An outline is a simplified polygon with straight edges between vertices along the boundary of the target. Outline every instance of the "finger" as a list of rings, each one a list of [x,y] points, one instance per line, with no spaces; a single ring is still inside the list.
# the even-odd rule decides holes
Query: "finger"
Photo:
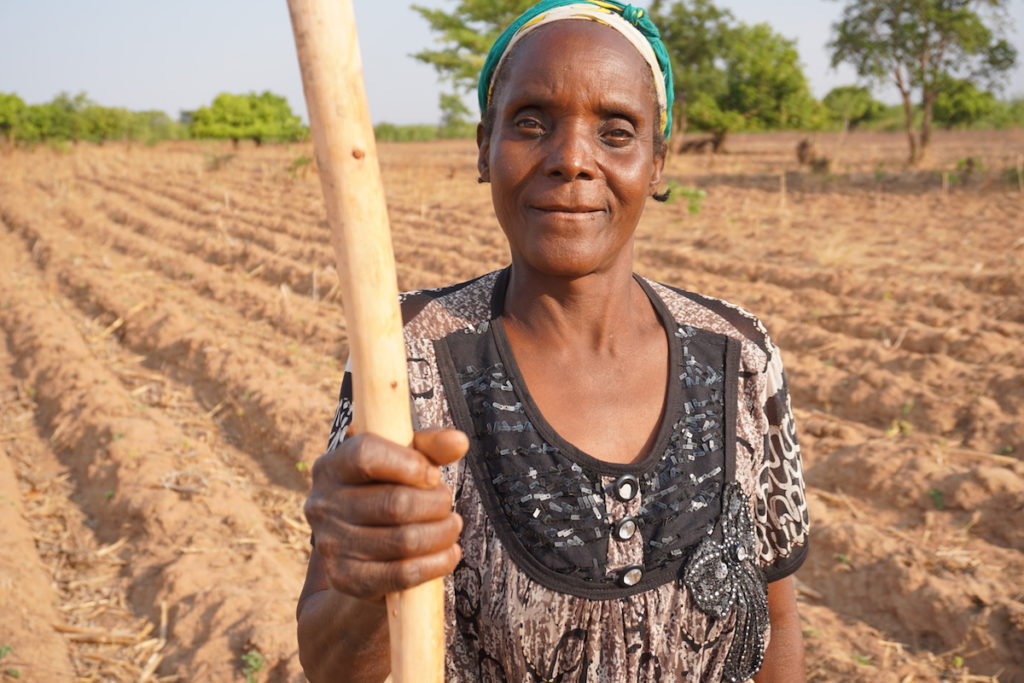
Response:
[[[339,497],[336,508],[338,517],[351,524],[367,526],[389,526],[421,522],[437,521],[448,517],[452,509],[452,497],[449,488],[441,482],[431,490],[399,485],[379,484],[345,487],[343,496]]]
[[[341,592],[360,598],[370,600],[378,599],[385,594],[405,590],[451,573],[458,564],[462,556],[461,546],[455,545],[433,554],[412,559],[383,562],[366,561],[349,558],[338,560],[329,571],[329,577],[332,587]]]
[[[354,559],[372,561],[389,561],[411,559],[432,555],[453,546],[458,540],[463,524],[460,516],[452,514],[445,519],[431,522],[388,527],[350,527],[347,531],[343,545],[347,557]]]
[[[347,440],[337,450],[326,456],[328,460],[323,466],[332,470],[342,483],[357,484],[386,482],[422,488],[433,488],[440,480],[440,472],[425,455],[411,448],[397,444],[372,434],[364,433]],[[314,466],[314,482],[318,471]]]
[[[415,432],[414,436],[413,445],[415,449],[423,453],[436,465],[444,465],[452,463],[465,455],[469,447],[469,439],[464,432],[454,429],[432,429]]]

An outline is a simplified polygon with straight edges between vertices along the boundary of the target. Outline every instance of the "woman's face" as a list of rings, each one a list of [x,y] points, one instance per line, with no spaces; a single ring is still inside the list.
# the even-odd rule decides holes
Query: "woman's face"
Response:
[[[576,277],[607,270],[614,265],[632,261],[632,237],[648,197],[658,189],[664,158],[654,152],[654,137],[659,123],[651,70],[639,52],[617,31],[592,21],[564,20],[538,28],[524,38],[501,69],[506,72],[492,102],[494,122],[489,135],[482,128],[478,133],[480,173],[491,183],[493,205],[516,262],[543,274]]]

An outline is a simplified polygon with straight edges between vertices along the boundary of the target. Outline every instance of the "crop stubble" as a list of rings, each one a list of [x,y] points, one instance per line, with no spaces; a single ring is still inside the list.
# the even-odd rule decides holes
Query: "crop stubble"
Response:
[[[0,596],[10,617],[0,621],[0,643],[14,648],[0,663],[31,680],[219,680],[239,677],[244,653],[259,650],[268,681],[300,679],[294,636],[294,605],[308,549],[301,509],[310,465],[323,448],[346,352],[346,332],[316,178],[288,170],[305,146],[241,150],[225,163],[209,164],[218,147],[176,143],[157,148],[83,147],[65,156],[44,150],[3,152],[0,182],[0,404],[0,540]],[[900,137],[868,134],[822,140],[836,176],[808,176],[792,162],[793,136],[736,136],[729,156],[672,159],[668,174],[709,193],[698,215],[687,214],[685,204],[649,205],[636,240],[638,271],[656,279],[733,301],[761,315],[785,355],[804,451],[814,530],[810,557],[799,577],[811,680],[1024,680],[1024,424],[1024,240],[1022,198],[1011,184],[980,176],[944,194],[937,172],[970,154],[996,169],[1024,148],[1021,133],[940,135],[932,168],[912,173],[899,170]],[[439,286],[503,266],[508,257],[484,187],[476,185],[472,145],[452,142],[387,146],[381,150],[402,289]]]

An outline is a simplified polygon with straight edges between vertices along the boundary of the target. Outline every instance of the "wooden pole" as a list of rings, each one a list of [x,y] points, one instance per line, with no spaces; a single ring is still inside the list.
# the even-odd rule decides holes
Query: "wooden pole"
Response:
[[[400,444],[411,444],[412,431],[406,361],[389,224],[373,131],[365,95],[354,13],[350,0],[288,0],[309,116],[315,152],[335,252],[348,332],[353,371],[356,431],[370,431]],[[443,579],[438,579],[387,597],[391,653],[391,670],[394,683],[440,683],[444,676],[444,620]]]

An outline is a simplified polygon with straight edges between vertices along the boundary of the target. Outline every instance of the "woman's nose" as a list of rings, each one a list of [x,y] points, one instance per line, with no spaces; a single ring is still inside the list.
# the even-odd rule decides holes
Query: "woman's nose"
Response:
[[[549,138],[550,149],[545,162],[545,173],[548,177],[559,178],[566,180],[585,179],[592,179],[596,176],[595,157],[592,142],[585,133],[574,126],[565,126]]]

